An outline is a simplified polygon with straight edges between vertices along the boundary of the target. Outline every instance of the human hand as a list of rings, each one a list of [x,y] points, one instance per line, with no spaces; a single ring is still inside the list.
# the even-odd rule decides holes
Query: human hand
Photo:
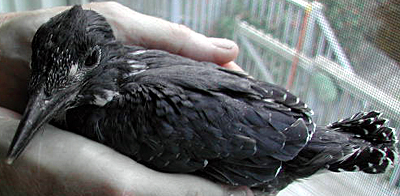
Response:
[[[191,175],[160,173],[147,168],[105,146],[69,132],[64,131],[48,125],[42,133],[36,136],[19,159],[12,165],[6,165],[1,161],[0,166],[0,195],[82,195],[86,194],[103,195],[216,195],[245,194],[238,190],[232,193],[225,187]],[[219,40],[214,38],[207,38],[191,31],[184,27],[155,18],[139,14],[116,3],[97,3],[83,6],[94,9],[106,17],[113,26],[118,39],[126,43],[138,44],[146,47],[163,49],[199,60],[209,61],[230,66],[235,65],[232,61],[237,54],[237,46],[232,42],[223,40],[224,44],[233,44],[233,47],[218,48],[215,44]],[[30,40],[37,28],[50,17],[68,8],[66,6],[49,9],[23,13],[0,27],[0,37],[9,36],[6,43],[0,40],[0,73],[11,79],[18,75],[19,80],[15,80],[15,88],[22,84],[26,85],[29,70],[27,64],[30,58]],[[18,123],[18,115],[6,110],[0,110],[0,157],[5,157],[9,145]],[[23,108],[23,104],[17,100],[6,96],[11,103],[18,103]],[[145,20],[144,26],[135,25],[124,27]],[[158,29],[149,36],[147,31],[153,28]],[[26,99],[27,98],[16,94],[17,99]],[[13,28],[16,33],[9,35],[4,33],[11,33]],[[8,92],[0,90],[0,95]],[[166,36],[167,34],[176,35],[175,37]],[[118,17],[125,17],[118,22]],[[4,85],[10,85],[8,80]],[[13,67],[8,66],[13,62]],[[32,20],[29,24],[26,20]],[[7,29],[2,28],[7,25]]]
[[[182,25],[171,23],[164,20],[136,12],[118,3],[112,2],[102,2],[82,5],[84,9],[91,9],[96,11],[105,17],[112,27],[116,38],[125,44],[138,45],[143,46],[147,48],[160,49],[164,50],[200,61],[210,61],[235,70],[242,70],[233,61],[236,57],[238,53],[238,48],[235,43],[227,39],[209,38],[193,31]],[[31,55],[31,41],[33,36],[38,28],[51,17],[69,8],[66,6],[48,9],[44,9],[26,12],[0,14],[0,79],[0,87],[0,106],[2,106],[22,113],[25,107],[27,100],[27,85],[29,77],[29,63]]]
[[[153,171],[103,145],[72,133],[61,130],[49,125],[45,127],[43,132],[35,137],[18,160],[11,165],[0,162],[0,195],[44,195],[48,196],[55,195],[120,195],[161,195],[165,196],[172,195],[216,195],[245,195],[240,190],[230,191],[224,187],[198,177],[182,174],[170,174]],[[0,112],[0,157],[5,157],[9,145],[19,121]]]

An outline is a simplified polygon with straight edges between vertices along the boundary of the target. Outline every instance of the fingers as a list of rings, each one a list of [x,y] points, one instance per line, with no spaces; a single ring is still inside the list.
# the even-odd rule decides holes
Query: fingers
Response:
[[[134,11],[127,7],[115,2],[103,2],[99,3],[93,3],[82,5],[86,9],[92,9],[103,15],[111,25],[117,38],[126,44],[139,45],[149,48],[166,50],[167,51],[200,61],[207,61],[216,63],[221,65],[234,60],[238,53],[238,46],[232,41],[226,39],[216,38],[210,38],[191,30],[183,25],[172,23],[162,19],[142,14]],[[53,16],[68,8],[64,6],[15,14],[16,21],[9,24],[15,28],[3,28],[5,35],[1,37],[15,35],[8,32],[7,29],[17,30],[18,33],[16,39],[1,39],[4,40],[15,40],[16,44],[1,44],[5,46],[16,46],[14,45],[24,46],[24,50],[13,48],[0,48],[4,51],[13,55],[18,54],[21,59],[28,62],[30,55],[30,41],[34,33],[39,26]]]
[[[72,133],[63,131],[51,126],[46,126],[44,131],[40,135],[36,135],[19,159],[14,162],[12,166],[4,164],[4,158],[0,158],[0,174],[7,174],[7,179],[2,178],[3,183],[0,183],[0,189],[3,190],[3,185],[13,185],[8,188],[10,192],[17,191],[23,192],[29,195],[34,195],[35,191],[49,195],[79,195],[86,193],[97,195],[160,195],[164,196],[185,195],[214,195],[218,196],[237,195],[246,195],[246,190],[232,189],[192,175],[163,173],[152,170],[113,150],[103,145]],[[18,124],[18,120],[0,118],[0,157],[5,157],[9,143],[11,140]]]
[[[138,13],[118,3],[112,2],[106,3],[93,3],[87,5],[106,17],[108,22],[111,24],[117,38],[126,44],[139,45],[148,48],[165,50],[177,54],[196,60],[213,62],[219,64],[224,64],[234,60],[238,53],[238,46],[232,41],[226,39],[214,38],[210,38],[195,32],[184,26],[166,21],[162,19]]]
[[[127,7],[115,2],[103,2],[99,3],[93,3],[82,5],[86,9],[92,9],[103,15],[111,25],[118,40],[126,44],[138,45],[154,49],[161,49],[196,60],[213,62],[221,65],[234,60],[238,53],[238,46],[232,41],[226,39],[216,38],[210,38],[191,30],[183,25],[172,23],[162,19],[142,14],[134,11]],[[14,39],[3,39],[6,40],[15,40],[18,44],[1,44],[7,46],[16,46],[14,45],[24,46],[24,50],[12,48],[2,49],[3,53],[5,51],[13,55],[18,54],[23,61],[28,61],[30,56],[30,41],[34,33],[39,26],[53,16],[69,8],[64,6],[21,13],[17,14],[16,21],[9,24],[16,26],[12,30],[19,29],[15,32],[19,32],[18,37]],[[3,28],[6,36],[15,35],[5,30],[11,28]]]
[[[1,107],[0,108],[0,118],[9,118],[20,119],[21,117],[21,115],[11,110]]]
[[[237,71],[239,71],[244,72],[244,71],[240,66],[235,63],[235,62],[232,61],[221,65],[223,67]]]
[[[160,21],[157,23],[162,29],[159,31],[154,31],[151,33],[146,33],[141,36],[141,39],[146,47],[166,50],[172,53],[178,54],[195,60],[213,62],[219,64],[224,64],[234,60],[238,53],[238,46],[232,40],[217,38],[210,38],[198,33],[197,33],[182,25],[166,22],[168,21]],[[148,21],[149,24],[157,24],[150,21]],[[153,20],[151,17],[149,20]],[[154,28],[153,26],[148,28]]]

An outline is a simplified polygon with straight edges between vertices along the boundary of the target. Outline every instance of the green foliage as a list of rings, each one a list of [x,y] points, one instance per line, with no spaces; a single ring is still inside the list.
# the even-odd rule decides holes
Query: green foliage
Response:
[[[215,29],[217,38],[218,37],[225,37],[223,38],[233,39],[233,37],[235,21],[232,17],[224,17],[219,20],[218,24]]]
[[[353,52],[357,52],[364,38],[363,34],[366,34],[369,28],[365,22],[365,15],[364,11],[371,3],[370,1],[350,0],[321,0],[320,2],[325,5],[325,13],[339,41],[345,52],[349,56]]]
[[[340,44],[349,58],[353,66],[360,66],[357,57],[362,49],[363,43],[365,39],[365,35],[371,36],[371,32],[378,28],[379,22],[373,22],[377,20],[373,13],[375,11],[377,3],[373,1],[351,0],[320,0],[318,1],[324,5],[324,13],[327,18],[337,37]],[[270,21],[266,21],[267,14],[270,10],[269,5],[269,1],[267,1],[266,8],[263,18],[263,20],[259,20],[257,15],[260,13],[261,5],[262,0],[253,0],[249,5],[245,5],[246,1],[238,0],[232,0],[234,16],[230,15],[222,18],[217,31],[219,35],[225,35],[231,38],[231,34],[227,31],[232,30],[234,23],[234,18],[238,16],[250,24],[279,39],[282,37],[283,30],[285,22],[288,18],[283,17],[279,18],[275,16]],[[275,14],[278,12],[283,12],[287,13],[288,9],[287,3],[281,11],[278,5],[278,3],[282,1],[277,1],[273,10]],[[251,11],[252,3],[257,4],[257,9],[254,16]],[[380,0],[380,3],[390,1],[388,0]],[[290,43],[296,43],[295,40],[289,40]],[[292,29],[295,24],[292,24]]]
[[[216,23],[218,24],[215,29],[217,38],[218,37],[222,37],[230,39],[233,39],[234,29],[235,21],[235,17],[237,17],[241,15],[246,12],[243,5],[242,6],[242,1],[233,0],[229,3],[232,3],[233,11],[232,9],[233,14],[231,15],[226,16],[222,16],[220,20]]]
[[[336,84],[335,83],[331,78],[321,72],[316,72],[315,74],[311,76],[311,84],[316,93],[317,94],[318,94],[320,99],[327,103],[332,103],[336,101],[338,97],[339,91]]]

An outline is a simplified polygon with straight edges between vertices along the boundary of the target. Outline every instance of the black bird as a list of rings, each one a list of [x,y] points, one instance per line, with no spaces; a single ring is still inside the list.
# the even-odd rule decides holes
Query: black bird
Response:
[[[269,193],[275,193],[297,179],[307,177],[321,170],[340,171],[362,171],[368,173],[383,173],[395,160],[396,152],[395,145],[397,140],[393,129],[385,126],[386,119],[381,118],[379,112],[358,113],[351,117],[325,126],[316,126],[311,119],[312,111],[298,98],[279,86],[255,80],[244,73],[229,70],[207,62],[198,62],[159,50],[152,50],[134,46],[126,46],[116,41],[111,28],[104,17],[91,10],[83,10],[79,5],[52,18],[38,29],[32,41],[31,78],[29,85],[29,102],[10,147],[6,161],[10,164],[18,157],[33,136],[46,123],[52,119],[62,128],[69,130],[77,130],[79,134],[109,146],[114,149],[149,167],[163,172],[188,173],[199,175],[214,181],[236,186],[246,186]]]

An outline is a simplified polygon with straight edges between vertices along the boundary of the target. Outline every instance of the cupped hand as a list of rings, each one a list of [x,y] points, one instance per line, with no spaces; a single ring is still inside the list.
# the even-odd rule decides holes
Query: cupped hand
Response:
[[[151,195],[155,196],[202,195],[242,195],[246,193],[240,190],[230,191],[225,187],[195,176],[182,174],[170,174],[154,171],[103,145],[80,136],[48,125],[31,142],[19,159],[10,166],[1,161],[0,166],[0,195],[83,195]],[[5,157],[9,145],[19,121],[1,112],[0,123],[0,157]]]
[[[118,40],[126,44],[143,46],[147,48],[158,49],[164,50],[200,61],[208,61],[216,63],[223,66],[237,70],[242,70],[233,61],[236,57],[238,53],[238,46],[232,41],[226,39],[216,38],[210,38],[195,32],[184,26],[146,15],[136,12],[116,2],[102,2],[82,5],[84,9],[92,9],[104,16],[111,25]],[[29,77],[29,63],[31,55],[31,48],[30,43],[37,29],[51,17],[69,8],[66,6],[25,12],[0,14],[0,87],[0,106],[8,108],[22,113],[27,100],[26,89]]]
[[[155,171],[147,168],[125,156],[120,154],[105,146],[69,132],[64,131],[49,125],[31,141],[29,145],[20,158],[12,165],[7,165],[0,161],[0,195],[246,195],[246,191],[240,189],[230,190],[225,186],[219,185],[198,177],[182,174],[168,174]],[[107,2],[83,5],[85,9],[93,9],[106,17],[115,32],[117,39],[127,44],[139,45],[149,48],[162,49],[194,59],[202,61],[210,61],[232,69],[241,70],[233,61],[238,52],[238,46],[233,42],[225,39],[209,38],[194,32],[184,26],[172,23],[136,12],[117,3]],[[58,7],[27,12],[13,13],[0,15],[0,87],[0,103],[4,108],[0,108],[0,159],[4,159],[10,143],[18,124],[19,114],[7,109],[22,112],[27,99],[26,86],[29,78],[30,42],[37,28],[51,17],[69,8],[67,7]]]

